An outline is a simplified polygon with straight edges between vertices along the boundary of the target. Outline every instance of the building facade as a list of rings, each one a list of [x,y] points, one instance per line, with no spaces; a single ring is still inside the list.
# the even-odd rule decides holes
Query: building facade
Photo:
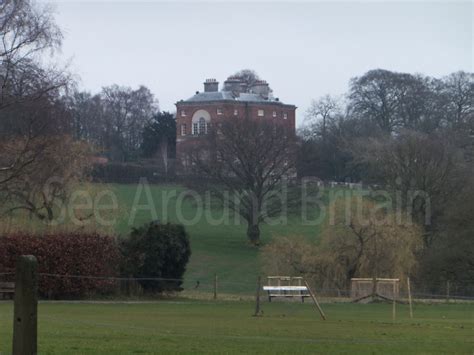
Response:
[[[257,81],[249,86],[238,77],[229,77],[224,83],[223,88],[219,91],[219,83],[214,79],[207,79],[204,83],[204,91],[195,93],[192,97],[186,100],[181,100],[176,103],[176,121],[177,127],[176,156],[179,164],[183,165],[184,160],[183,153],[186,147],[193,144],[209,131],[210,126],[217,124],[220,120],[230,119],[249,118],[259,120],[265,119],[274,120],[284,125],[293,132],[295,131],[295,116],[296,106],[282,103],[279,99],[275,98],[267,82],[263,81]]]

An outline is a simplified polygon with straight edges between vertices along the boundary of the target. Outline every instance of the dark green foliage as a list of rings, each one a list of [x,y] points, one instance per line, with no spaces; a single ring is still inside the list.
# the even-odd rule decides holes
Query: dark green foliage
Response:
[[[474,244],[472,240],[472,231],[462,233],[440,236],[426,252],[421,261],[421,269],[419,273],[420,278],[419,283],[423,285],[428,285],[430,293],[439,293],[444,294],[446,291],[446,282],[449,281],[451,286],[451,294],[462,296],[471,296],[474,292]]]
[[[141,178],[146,178],[149,183],[160,183],[172,181],[175,181],[176,177],[170,171],[174,171],[174,165],[170,164],[168,174],[166,174],[163,165],[157,164],[153,161],[145,161],[141,162],[134,162],[124,163],[112,162],[105,164],[95,164],[91,172],[91,176],[94,182],[112,183],[137,184]]]
[[[156,278],[164,280],[140,280],[140,283],[146,292],[181,291],[182,278],[191,253],[189,237],[182,225],[172,224],[161,224],[156,222],[152,222],[141,227],[133,229],[129,238],[122,243],[122,253],[124,256],[124,262],[122,266],[122,273],[126,276],[140,278]]]
[[[456,294],[470,296],[474,293],[474,245],[473,241],[474,231],[474,220],[472,217],[474,214],[474,184],[471,180],[460,187],[458,193],[453,196],[445,207],[446,211],[439,224],[439,230],[433,243],[423,256],[420,267],[421,267],[419,274],[425,284],[429,285],[431,292],[446,292],[446,282],[449,281],[451,285],[451,293]]]
[[[167,149],[168,158],[174,158],[176,149],[176,122],[173,114],[164,111],[155,114],[150,122],[143,128],[143,140],[141,148],[144,157],[149,158],[155,155],[162,149]]]
[[[359,181],[360,177],[357,171],[351,164],[353,157],[340,145],[341,136],[328,136],[327,140],[323,141],[318,139],[304,138],[301,140],[297,157],[297,169],[299,177],[311,176],[315,176],[323,180],[346,181]]]

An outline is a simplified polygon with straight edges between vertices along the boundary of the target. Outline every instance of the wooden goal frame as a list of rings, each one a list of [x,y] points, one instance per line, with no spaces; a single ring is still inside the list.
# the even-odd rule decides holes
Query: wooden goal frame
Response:
[[[357,302],[378,300],[393,301],[399,299],[400,287],[400,279],[380,278],[351,278],[351,290],[350,295],[353,302]]]

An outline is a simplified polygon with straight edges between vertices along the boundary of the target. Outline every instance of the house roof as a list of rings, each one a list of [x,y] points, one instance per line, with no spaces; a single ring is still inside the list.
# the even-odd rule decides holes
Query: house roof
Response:
[[[197,93],[193,96],[186,100],[183,101],[188,102],[196,102],[209,101],[230,100],[234,100],[234,98],[232,94],[232,92],[222,91],[216,91],[214,92],[202,92]]]
[[[199,92],[194,95],[186,100],[182,100],[181,103],[209,102],[222,101],[250,102],[266,103],[286,105],[279,100],[272,97],[265,98],[260,95],[253,93],[242,93],[238,96],[230,91],[217,91],[213,92]]]

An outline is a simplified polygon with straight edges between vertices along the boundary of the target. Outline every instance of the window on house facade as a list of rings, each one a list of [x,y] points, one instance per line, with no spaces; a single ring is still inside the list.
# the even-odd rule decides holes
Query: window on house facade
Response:
[[[259,117],[263,117],[264,115],[264,110],[263,109],[259,109],[258,111],[258,115]]]
[[[288,118],[288,114],[286,113],[287,112],[283,113],[283,119],[287,119]]]
[[[197,123],[193,123],[192,129],[192,133],[193,135],[197,135],[198,133],[198,123],[196,122]]]
[[[182,124],[181,127],[181,136],[185,136],[186,134],[186,124]]]
[[[186,111],[185,110],[181,110],[181,117],[186,117]]]
[[[273,116],[274,118],[277,117],[277,112],[275,111],[273,111]]]
[[[205,134],[207,134],[207,124],[204,118],[202,116],[199,120],[199,133],[200,135]]]
[[[222,108],[217,108],[217,115],[222,115],[223,113],[223,112]]]

